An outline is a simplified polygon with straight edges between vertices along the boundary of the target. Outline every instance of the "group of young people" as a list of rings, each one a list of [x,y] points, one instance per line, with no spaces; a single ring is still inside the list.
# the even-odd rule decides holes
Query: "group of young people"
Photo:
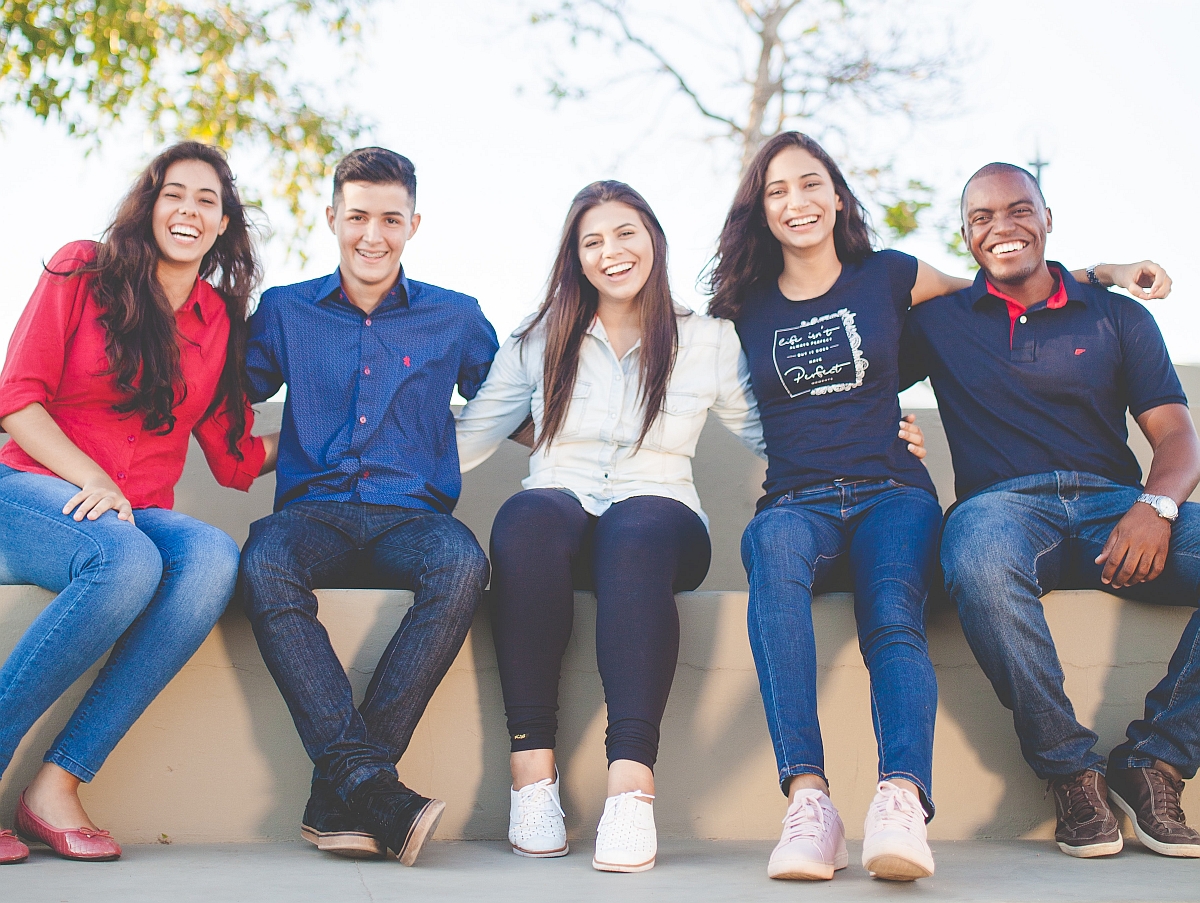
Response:
[[[969,643],[1013,718],[1026,760],[1055,792],[1058,845],[1073,856],[1111,855],[1122,847],[1114,806],[1129,815],[1142,842],[1166,856],[1200,856],[1200,834],[1187,825],[1178,800],[1200,761],[1200,615],[1194,614],[1145,713],[1107,760],[1093,750],[1098,737],[1076,721],[1038,598],[1057,586],[1102,587],[1130,597],[1194,607],[1200,599],[1200,514],[1185,501],[1200,480],[1200,445],[1157,326],[1141,304],[1097,286],[1122,285],[1141,298],[1165,297],[1171,282],[1157,265],[1096,266],[1073,275],[1043,255],[1052,218],[1034,178],[1007,163],[984,166],[963,190],[963,235],[982,271],[972,284],[896,251],[875,251],[863,211],[835,162],[809,137],[792,131],[766,142],[739,185],[711,267],[709,317],[672,300],[664,230],[641,194],[619,181],[589,184],[572,200],[543,303],[501,347],[474,298],[409,279],[400,256],[419,226],[413,164],[387,149],[357,149],[338,164],[328,222],[340,246],[339,270],[318,280],[268,290],[247,318],[260,267],[230,170],[220,151],[190,142],[166,150],[140,176],[100,243],[71,243],[51,259],[13,337],[0,380],[0,424],[11,438],[0,455],[0,577],[58,591],[0,668],[0,775],[33,722],[111,646],[110,656],[18,803],[15,831],[71,859],[114,859],[121,847],[87,817],[76,792],[210,631],[235,588],[315,769],[301,834],[325,852],[415,861],[445,807],[398,782],[396,764],[464,638],[487,585],[511,748],[510,840],[515,854],[542,859],[569,853],[554,752],[560,669],[572,627],[573,590],[597,593],[597,654],[607,707],[608,789],[592,862],[599,871],[639,872],[655,865],[654,767],[680,639],[674,594],[702,583],[712,550],[690,463],[709,410],[768,464],[765,493],[741,543],[750,586],[748,628],[787,808],[769,876],[826,880],[848,864],[843,823],[829,796],[818,716],[812,595],[840,582],[852,588],[879,752],[878,790],[866,816],[863,866],[880,879],[909,880],[934,874],[925,825],[933,817],[932,762],[937,689],[925,637],[926,604],[941,561]],[[347,584],[410,588],[415,596],[358,705],[320,621],[314,588]],[[192,433],[220,483],[239,488],[276,469],[275,512],[253,524],[244,550],[218,530],[169,509]],[[532,418],[530,476],[494,519],[488,557],[453,513],[462,477]],[[931,376],[953,453],[959,500],[943,524],[918,427],[900,417],[898,390]],[[288,386],[281,433],[256,439],[251,406]],[[1126,443],[1128,409],[1156,450],[1146,484]],[[12,831],[0,831],[0,861],[22,861],[29,850]],[[456,419],[449,406],[455,386],[468,402]]]

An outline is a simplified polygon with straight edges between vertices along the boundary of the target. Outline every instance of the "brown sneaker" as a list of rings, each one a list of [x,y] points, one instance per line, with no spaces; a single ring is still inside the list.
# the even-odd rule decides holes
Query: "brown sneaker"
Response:
[[[1156,768],[1137,768],[1110,769],[1108,794],[1113,803],[1129,817],[1142,844],[1162,855],[1177,857],[1200,858],[1200,831],[1187,825],[1180,803],[1184,782]]]
[[[1051,778],[1047,788],[1054,793],[1057,821],[1055,837],[1060,849],[1068,855],[1079,858],[1091,858],[1115,854],[1122,849],[1123,843],[1117,820],[1107,802],[1107,784],[1104,776],[1092,770],[1085,770],[1072,775]]]

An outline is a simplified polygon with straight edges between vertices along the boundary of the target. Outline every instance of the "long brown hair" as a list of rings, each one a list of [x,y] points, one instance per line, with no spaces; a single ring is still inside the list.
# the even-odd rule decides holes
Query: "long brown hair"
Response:
[[[783,255],[779,241],[771,233],[764,214],[764,196],[767,169],[774,158],[785,149],[795,147],[805,150],[818,160],[829,173],[843,206],[836,214],[833,236],[838,259],[844,263],[859,262],[871,253],[873,234],[860,203],[850,188],[837,164],[815,140],[802,133],[791,131],[774,136],[766,142],[754,157],[738,188],[719,238],[718,249],[708,267],[707,284],[712,297],[708,312],[713,316],[736,319],[749,292],[756,286],[776,280],[783,271]]]
[[[167,434],[173,430],[176,419],[173,411],[187,394],[182,375],[174,312],[156,275],[161,254],[152,230],[152,213],[163,186],[167,169],[175,162],[193,160],[210,164],[221,181],[222,214],[228,217],[228,225],[202,260],[198,277],[211,282],[225,304],[230,323],[225,364],[208,414],[225,405],[229,416],[228,448],[241,459],[237,446],[245,431],[247,312],[248,300],[262,275],[247,216],[224,153],[217,148],[191,141],[176,144],[156,156],[131,186],[98,245],[95,261],[63,275],[91,275],[90,289],[101,311],[100,317],[107,334],[108,373],[115,375],[118,388],[129,397],[113,407],[118,413],[140,412],[145,429]]]
[[[578,246],[580,221],[589,210],[610,201],[624,204],[637,211],[652,239],[654,258],[650,273],[639,295],[641,311],[641,342],[639,372],[639,396],[644,410],[639,447],[662,410],[667,385],[675,361],[678,339],[675,309],[667,274],[667,243],[661,224],[644,198],[630,186],[618,181],[597,181],[585,187],[574,197],[565,221],[545,300],[530,325],[519,335],[522,342],[541,324],[545,330],[544,375],[544,410],[542,428],[534,446],[534,451],[551,443],[563,425],[572,397],[582,342],[598,311],[598,292],[583,273]]]

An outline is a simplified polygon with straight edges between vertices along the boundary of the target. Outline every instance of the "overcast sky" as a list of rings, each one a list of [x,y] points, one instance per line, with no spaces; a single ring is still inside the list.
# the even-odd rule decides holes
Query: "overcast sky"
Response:
[[[422,227],[404,254],[410,276],[474,294],[504,336],[539,300],[564,213],[574,192],[596,178],[620,178],[639,188],[659,214],[671,243],[673,286],[683,302],[703,306],[694,281],[711,251],[736,183],[736,158],[722,144],[703,141],[707,128],[683,102],[647,86],[644,103],[589,101],[552,106],[541,87],[549,65],[629,67],[603,56],[583,61],[546,49],[550,33],[523,26],[516,5],[479,0],[434,4],[398,0],[376,4],[358,70],[332,89],[379,124],[371,140],[411,156],[417,166]],[[1192,215],[1200,208],[1200,186],[1193,170],[1200,133],[1200,55],[1196,51],[1200,5],[1190,0],[1012,0],[1004,3],[905,0],[903,8],[926,15],[933,26],[952,16],[963,64],[961,98],[949,115],[914,129],[881,126],[871,145],[887,148],[902,172],[935,184],[948,199],[975,168],[994,159],[1027,164],[1038,145],[1048,162],[1042,185],[1056,217],[1050,255],[1073,266],[1151,257],[1166,265],[1176,281],[1172,299],[1151,306],[1177,362],[1200,362],[1200,264]],[[0,149],[10,211],[0,228],[0,261],[7,289],[0,301],[0,331],[7,337],[40,272],[41,263],[67,240],[99,236],[123,190],[155,149],[128,128],[89,156],[57,127],[7,112]],[[309,265],[286,259],[278,238],[267,248],[267,285],[315,277],[337,266],[333,238],[321,228],[308,240]],[[942,253],[940,236],[931,233],[898,246],[952,272],[963,267]],[[232,165],[251,189],[260,168],[248,154],[233,154]]]

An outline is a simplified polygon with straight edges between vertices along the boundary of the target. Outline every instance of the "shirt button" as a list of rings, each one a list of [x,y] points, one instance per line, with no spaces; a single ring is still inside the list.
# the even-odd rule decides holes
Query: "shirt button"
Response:
[[[361,475],[363,479],[364,478],[369,478],[371,472],[367,471],[363,471]]]
[[[1019,322],[1023,324],[1027,323],[1027,318],[1026,316],[1022,316],[1019,318]]]
[[[371,371],[369,367],[365,367],[363,373],[364,371],[364,375],[370,375]]]
[[[364,424],[367,422],[367,418],[364,416],[360,416],[359,420],[360,424]]]
[[[372,325],[372,321],[371,318],[366,318],[365,321],[365,326],[369,326],[368,327]]]
[[[127,477],[125,472],[118,472],[117,474],[117,478],[121,480],[123,480]]]
[[[133,442],[134,442],[136,438],[135,435],[132,435],[128,436],[128,441],[132,443]]]

